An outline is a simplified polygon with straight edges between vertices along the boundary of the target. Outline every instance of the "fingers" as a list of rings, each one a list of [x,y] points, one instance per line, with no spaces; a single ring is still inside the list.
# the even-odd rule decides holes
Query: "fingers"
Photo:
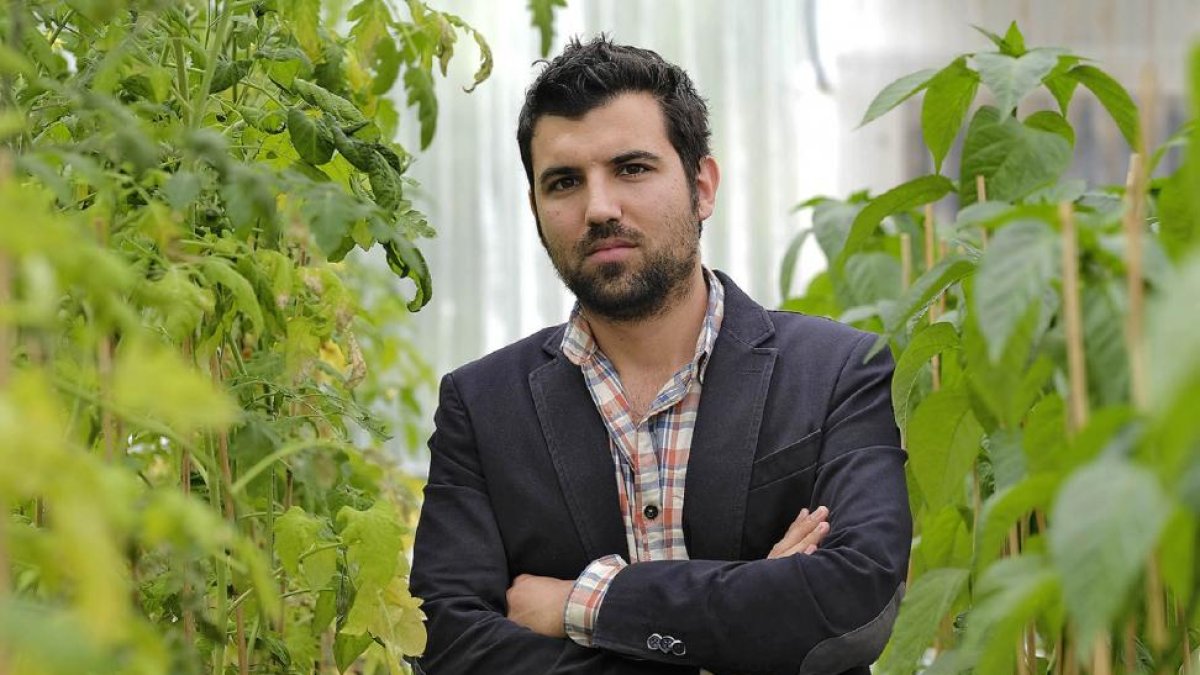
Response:
[[[822,506],[810,513],[807,509],[802,510],[779,541],[772,548],[767,557],[776,558],[801,552],[808,553],[814,550],[829,530],[829,524],[825,522],[829,512],[826,507]]]

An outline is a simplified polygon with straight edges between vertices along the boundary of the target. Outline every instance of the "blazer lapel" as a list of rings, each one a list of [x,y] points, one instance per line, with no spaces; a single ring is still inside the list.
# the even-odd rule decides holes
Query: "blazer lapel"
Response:
[[[737,560],[740,555],[747,496],[762,418],[777,350],[757,346],[773,334],[773,327],[765,310],[739,290],[728,277],[718,273],[725,289],[725,315],[717,341],[706,369],[685,483],[684,524],[690,558],[699,559]]]
[[[562,330],[554,332],[543,348],[556,358],[530,373],[529,381],[540,425],[569,510],[589,561],[615,552],[626,558],[628,553],[623,521],[620,513],[615,474],[607,431],[588,391],[580,369],[563,356],[558,346],[562,337]]]

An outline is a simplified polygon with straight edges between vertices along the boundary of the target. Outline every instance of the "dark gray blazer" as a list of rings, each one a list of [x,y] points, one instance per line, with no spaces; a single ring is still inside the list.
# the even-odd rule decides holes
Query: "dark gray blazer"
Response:
[[[873,336],[825,319],[764,310],[721,274],[726,289],[724,322],[707,368],[686,478],[684,529],[691,560],[637,563],[619,573],[605,596],[594,633],[596,649],[538,635],[506,619],[505,591],[518,573],[573,579],[592,561],[609,553],[629,557],[607,434],[580,372],[559,350],[564,326],[551,327],[444,376],[431,443],[431,468],[415,542],[411,587],[428,617],[429,643],[417,666],[430,675],[603,675],[695,674],[701,666],[717,673],[864,673],[886,643],[902,592],[912,538],[902,452],[890,402],[891,359],[886,350],[864,365]],[[829,506],[831,530],[815,554],[763,559],[803,507]],[[658,634],[685,645],[664,651]]]

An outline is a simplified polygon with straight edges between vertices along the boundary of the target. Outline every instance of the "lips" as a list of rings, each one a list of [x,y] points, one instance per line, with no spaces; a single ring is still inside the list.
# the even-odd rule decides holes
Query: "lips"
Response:
[[[617,262],[623,260],[631,250],[635,248],[635,244],[627,240],[615,238],[610,238],[595,243],[588,247],[586,257],[594,262]]]

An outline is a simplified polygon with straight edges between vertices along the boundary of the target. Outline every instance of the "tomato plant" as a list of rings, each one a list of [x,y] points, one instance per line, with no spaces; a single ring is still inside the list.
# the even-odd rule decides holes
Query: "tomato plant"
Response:
[[[393,141],[401,125],[418,129],[422,151],[433,141],[438,115],[433,81],[468,40],[480,57],[472,88],[490,74],[491,58],[486,41],[464,21],[418,0],[327,3],[311,0],[39,0],[0,4],[0,251],[0,669],[0,673],[282,673],[403,671],[402,658],[424,648],[423,614],[407,588],[407,546],[414,509],[413,485],[380,450],[390,431],[381,406],[417,412],[414,391],[431,379],[416,350],[386,324],[430,302],[433,283],[418,242],[434,230],[411,204],[410,152]],[[381,251],[393,273],[409,281],[409,297],[367,296],[368,274],[338,262],[354,248]],[[554,2],[538,3],[534,24],[549,32]],[[388,92],[402,89],[399,107]]]
[[[784,308],[830,315],[880,333],[876,349],[892,348],[897,360],[892,399],[909,455],[908,478],[916,531],[908,589],[891,641],[876,668],[882,672],[990,673],[1177,672],[1185,661],[1195,665],[1200,602],[1196,557],[1200,536],[1200,425],[1194,412],[1200,385],[1200,337],[1194,326],[1200,295],[1200,141],[1191,122],[1158,151],[1149,152],[1133,100],[1123,87],[1091,62],[1062,49],[1028,48],[1015,24],[1002,36],[983,31],[996,49],[961,55],[944,67],[904,76],[880,92],[865,114],[864,124],[921,93],[921,129],[935,171],[876,196],[858,193],[845,200],[818,198],[801,205],[813,210],[813,227],[798,234],[783,261],[781,288],[788,290],[799,246],[813,234],[830,266]],[[1084,88],[1094,94],[1135,152],[1125,186],[1092,187],[1066,177],[1077,141],[1066,115],[1074,96]],[[1150,179],[1163,154],[1181,146],[1186,159],[1178,173]],[[944,159],[961,134],[960,174],[943,176]],[[1032,111],[1027,97],[1040,87],[1048,90],[1057,108]],[[1200,57],[1195,51],[1192,65],[1193,114],[1200,109]],[[947,198],[943,208],[952,217],[937,219],[933,205]],[[992,94],[987,104],[974,105],[981,86]]]

